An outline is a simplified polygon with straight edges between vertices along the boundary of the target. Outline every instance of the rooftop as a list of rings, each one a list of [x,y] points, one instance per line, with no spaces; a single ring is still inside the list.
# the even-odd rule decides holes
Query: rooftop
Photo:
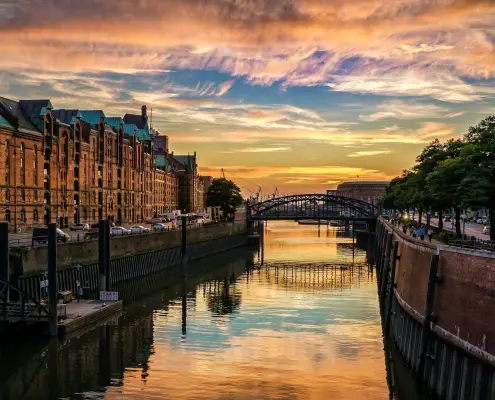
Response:
[[[42,131],[42,127],[40,115],[43,108],[51,107],[49,100],[22,100],[18,102],[6,98],[0,97],[0,111],[3,115],[3,118],[8,121],[10,126],[11,125],[14,129],[17,125],[19,130],[29,131],[30,132],[40,134]]]
[[[337,186],[340,187],[345,185],[346,186],[350,186],[369,185],[382,185],[387,186],[391,183],[388,181],[352,181],[350,182],[343,182]]]

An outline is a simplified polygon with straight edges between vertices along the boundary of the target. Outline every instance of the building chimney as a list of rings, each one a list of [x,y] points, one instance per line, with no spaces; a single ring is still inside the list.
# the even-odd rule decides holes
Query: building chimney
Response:
[[[148,106],[144,105],[142,107],[142,118],[145,119],[147,118],[147,107]]]

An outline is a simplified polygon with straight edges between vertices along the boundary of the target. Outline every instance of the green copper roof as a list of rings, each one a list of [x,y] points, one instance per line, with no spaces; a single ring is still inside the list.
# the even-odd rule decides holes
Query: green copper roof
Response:
[[[0,125],[6,126],[10,128],[13,128],[11,124],[1,115],[0,116]]]
[[[100,122],[100,118],[105,118],[105,113],[101,110],[80,110],[79,112],[81,115],[82,120],[92,125],[92,127],[93,127],[97,126]]]
[[[120,117],[106,117],[105,119],[105,123],[114,128],[118,129],[123,122],[123,119]]]
[[[135,134],[137,130],[137,126],[134,124],[124,124],[124,133],[125,133],[131,136],[135,136]]]
[[[137,129],[136,134],[137,138],[140,140],[152,140],[151,136],[147,130],[148,129]]]
[[[161,167],[165,167],[168,165],[167,160],[165,155],[156,155],[155,158],[155,162],[156,166]]]
[[[190,172],[194,172],[195,162],[195,156],[191,155],[173,155],[172,157],[184,166],[186,171]]]

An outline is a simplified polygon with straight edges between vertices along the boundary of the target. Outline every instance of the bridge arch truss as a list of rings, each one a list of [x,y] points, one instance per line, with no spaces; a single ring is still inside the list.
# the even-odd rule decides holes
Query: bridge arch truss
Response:
[[[378,213],[378,209],[375,205],[359,200],[346,197],[323,194],[301,194],[279,197],[248,205],[248,217],[254,220],[299,220],[310,219],[333,220],[373,220],[377,218]]]

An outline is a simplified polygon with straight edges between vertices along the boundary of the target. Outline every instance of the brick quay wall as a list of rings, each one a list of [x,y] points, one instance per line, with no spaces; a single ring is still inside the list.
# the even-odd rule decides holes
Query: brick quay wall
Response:
[[[168,231],[119,237],[113,237],[110,242],[111,259],[115,260],[134,255],[138,255],[166,249],[177,248],[181,247],[181,230]],[[39,246],[32,248],[11,248],[11,263],[10,269],[14,279],[19,276],[28,277],[38,275],[47,270],[48,262],[48,246]],[[99,255],[98,240],[62,243],[57,246],[57,267],[59,271],[72,268],[77,265],[85,265],[97,263]],[[246,232],[246,223],[220,223],[188,229],[187,236],[188,245],[244,233]]]
[[[495,252],[472,250],[434,244],[407,236],[382,219],[377,224],[376,245],[376,263],[382,309],[385,323],[384,334],[392,340],[407,363],[418,375],[418,382],[441,398],[454,399],[457,393],[462,393],[463,398],[495,398],[495,326],[493,322],[495,314]],[[394,246],[398,256],[394,257]]]

